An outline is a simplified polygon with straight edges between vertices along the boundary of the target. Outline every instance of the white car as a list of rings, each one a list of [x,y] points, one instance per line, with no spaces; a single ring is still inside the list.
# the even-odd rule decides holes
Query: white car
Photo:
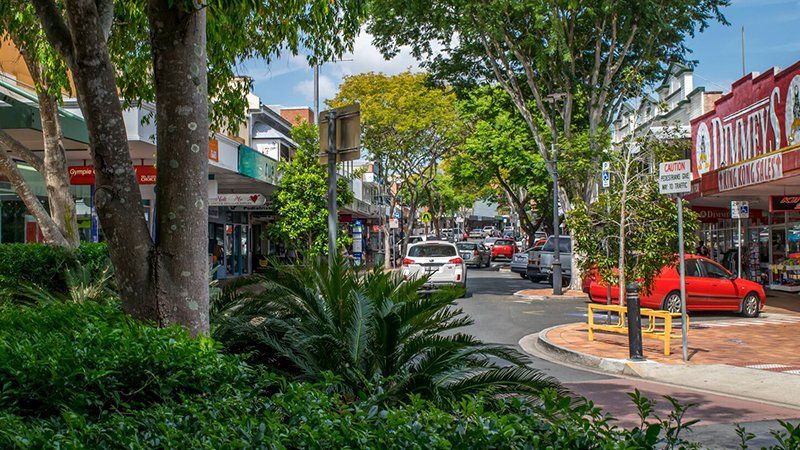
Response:
[[[444,241],[426,241],[409,245],[406,256],[402,263],[402,276],[406,279],[429,277],[421,292],[431,292],[444,286],[458,285],[466,288],[466,276],[467,272],[465,264],[455,244]]]

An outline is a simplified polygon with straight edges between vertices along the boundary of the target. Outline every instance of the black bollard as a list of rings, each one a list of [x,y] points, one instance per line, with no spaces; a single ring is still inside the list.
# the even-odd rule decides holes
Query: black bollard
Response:
[[[626,296],[627,304],[628,325],[629,351],[630,360],[635,361],[642,361],[646,359],[643,356],[641,322],[640,312],[639,291],[638,283],[635,282],[627,284],[626,288],[627,292]]]

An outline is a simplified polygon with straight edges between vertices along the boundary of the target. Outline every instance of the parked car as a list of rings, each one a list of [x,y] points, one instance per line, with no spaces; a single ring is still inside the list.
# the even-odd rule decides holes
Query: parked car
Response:
[[[529,259],[534,252],[539,250],[543,247],[540,246],[536,247],[532,247],[528,249],[523,252],[518,252],[513,255],[512,260],[510,265],[510,269],[512,272],[517,273],[523,278],[527,278],[527,268]]]
[[[425,293],[434,291],[444,286],[453,285],[458,285],[466,288],[466,266],[455,244],[443,241],[425,241],[409,245],[405,256],[402,262],[402,274],[405,279],[419,278],[425,276],[429,277],[421,292]]]
[[[483,230],[480,228],[475,228],[470,231],[468,235],[469,238],[482,238],[483,236]]]
[[[486,238],[483,241],[483,245],[490,249],[492,248],[495,243],[498,239],[499,238],[491,236]]]
[[[515,241],[511,239],[497,239],[492,246],[491,251],[492,260],[499,258],[505,258],[512,259],[514,253],[516,253],[517,249]]]
[[[737,312],[746,317],[757,317],[765,306],[766,296],[763,287],[757,283],[737,277],[719,264],[705,257],[698,255],[685,255],[687,311],[704,311],[708,310]],[[666,310],[672,312],[680,312],[681,306],[679,276],[676,266],[665,266],[658,275],[650,292],[640,291],[640,303],[642,307]],[[590,297],[593,302],[607,303],[607,286],[590,274],[582,283],[584,290]],[[619,303],[619,288],[612,285],[611,294],[612,303]]]
[[[466,266],[473,266],[477,268],[484,267],[489,267],[491,264],[491,253],[485,246],[478,242],[470,241],[463,241],[455,244],[462,258],[463,258]]]
[[[537,259],[534,262],[533,266],[538,269],[539,273],[552,283],[552,269],[554,245],[554,236],[550,236],[540,251],[535,253]],[[566,285],[570,282],[571,276],[572,250],[571,252],[571,238],[567,235],[559,236],[559,259],[561,263],[562,279],[562,284]]]
[[[547,233],[540,231],[536,231],[533,240],[533,246],[543,246],[546,242],[548,237]]]
[[[484,238],[485,237],[487,237],[494,236],[497,231],[496,227],[492,226],[484,226],[482,230]]]

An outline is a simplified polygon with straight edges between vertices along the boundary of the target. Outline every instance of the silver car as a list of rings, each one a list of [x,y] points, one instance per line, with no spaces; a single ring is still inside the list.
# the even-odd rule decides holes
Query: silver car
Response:
[[[510,264],[510,270],[515,273],[517,273],[524,279],[528,277],[527,273],[528,269],[529,259],[533,256],[534,252],[541,250],[542,246],[535,246],[537,247],[532,247],[522,252],[518,252],[513,255],[512,260]]]
[[[478,268],[483,267],[489,267],[491,264],[491,252],[484,246],[481,243],[472,241],[462,241],[457,243],[456,243],[459,253],[464,261],[465,265]]]

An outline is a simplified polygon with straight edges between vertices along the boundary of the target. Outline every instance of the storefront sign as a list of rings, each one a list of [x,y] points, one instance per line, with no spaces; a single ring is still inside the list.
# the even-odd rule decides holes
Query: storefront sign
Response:
[[[733,84],[730,92],[715,102],[714,109],[691,121],[692,133],[692,155],[695,176],[755,158],[763,154],[772,152],[794,144],[800,144],[800,61],[782,71],[769,70],[760,75],[749,74]]]
[[[719,171],[718,178],[718,190],[721,192],[774,180],[782,178],[783,174],[782,163],[782,155],[779,153],[769,155],[728,168]]]
[[[697,216],[700,221],[704,223],[715,223],[721,220],[730,219],[731,215],[731,212],[729,208],[718,207],[700,206],[692,205],[691,209]],[[751,219],[764,219],[763,211],[759,209],[752,209],[749,211]]]
[[[243,175],[275,185],[278,183],[278,162],[272,159],[247,146],[239,145],[239,172]]]
[[[691,192],[691,185],[692,177],[690,159],[664,162],[659,164],[659,192],[662,194],[679,194]]]
[[[67,169],[71,185],[95,185],[95,172],[92,166],[71,166]],[[156,168],[151,165],[139,165],[134,167],[135,172],[138,184],[143,185],[154,185],[157,181],[157,177]]]
[[[217,196],[209,198],[209,206],[260,206],[265,205],[267,201],[266,197],[261,194],[255,193],[239,193],[237,194],[218,194]]]
[[[218,140],[214,139],[209,139],[208,152],[208,159],[219,163],[219,144]]]
[[[770,196],[770,212],[787,212],[800,211],[800,195],[783,195],[779,196]]]
[[[353,218],[351,214],[339,214],[338,217],[338,222],[341,223],[349,223],[353,221]]]

